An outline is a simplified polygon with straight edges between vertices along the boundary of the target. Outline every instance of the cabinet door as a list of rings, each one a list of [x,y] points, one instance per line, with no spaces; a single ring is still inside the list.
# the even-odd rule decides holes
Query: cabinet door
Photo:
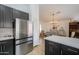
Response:
[[[47,41],[46,44],[47,46],[44,47],[48,50],[44,52],[48,53],[46,54],[49,55],[60,55],[61,53],[60,45],[56,43],[49,41]]]
[[[48,42],[49,41],[45,40],[45,55],[49,55],[49,49],[48,46],[49,48]]]
[[[4,17],[5,15],[4,23],[4,27],[11,28],[12,28],[12,24],[13,16],[13,12],[12,14],[13,9],[8,7],[3,7],[5,8],[4,15],[5,13]]]
[[[29,14],[24,12],[20,12],[21,14],[21,18],[27,20],[29,20]]]
[[[14,9],[13,10],[13,18],[15,19],[16,18],[20,18],[20,12],[18,10]]]
[[[68,46],[62,45],[62,55],[79,55],[79,49],[73,48]]]
[[[3,55],[4,54],[2,50],[2,45],[0,41],[0,55]]]
[[[13,40],[6,40],[8,41],[4,41],[0,42],[0,55],[13,55],[14,51],[13,53]]]
[[[4,41],[1,41],[0,44],[0,55],[6,55],[8,53],[4,51],[5,49],[4,44],[8,43]]]
[[[13,20],[12,16],[13,18],[12,13],[12,8],[6,7],[8,6],[0,5],[0,27],[3,27],[8,28],[12,27],[12,18]]]
[[[1,28],[4,27],[4,8],[1,4],[0,6],[0,26]]]
[[[13,17],[14,19],[19,18],[27,20],[29,20],[29,14],[15,9],[13,9]]]
[[[6,55],[13,55],[13,40],[8,40],[7,43],[3,44],[4,50],[4,52],[7,52]]]

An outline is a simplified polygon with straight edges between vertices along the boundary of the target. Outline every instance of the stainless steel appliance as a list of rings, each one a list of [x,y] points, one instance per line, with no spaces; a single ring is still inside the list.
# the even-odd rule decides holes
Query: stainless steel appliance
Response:
[[[32,23],[30,21],[18,18],[16,18],[15,21],[15,46],[16,46],[15,50],[15,54],[18,55],[22,55],[26,54],[31,51],[32,51],[33,47],[33,41],[32,28]]]

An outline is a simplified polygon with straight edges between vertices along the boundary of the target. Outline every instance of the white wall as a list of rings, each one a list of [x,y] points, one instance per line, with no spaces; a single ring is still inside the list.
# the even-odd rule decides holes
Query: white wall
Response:
[[[63,27],[64,30],[66,34],[66,36],[69,36],[69,21],[67,20],[61,20],[56,22],[59,26],[57,27]],[[46,32],[50,30],[52,26],[49,22],[40,21],[41,27],[42,25],[42,30],[44,30]]]
[[[34,44],[33,45],[35,46],[39,44],[39,5],[36,5],[32,4],[34,5],[26,4],[5,4],[8,6],[22,11],[29,13],[30,22],[31,20],[33,24],[33,42]]]
[[[40,21],[41,26],[42,30],[44,30],[46,32],[50,30],[51,26],[48,22]]]
[[[60,26],[63,27],[63,28],[65,32],[66,36],[69,36],[69,21],[67,20],[63,20],[59,21]]]
[[[34,40],[33,39],[34,42],[34,46],[38,45],[39,43],[39,31],[40,33],[39,25],[40,27],[39,22],[39,5],[30,5],[30,9],[31,13],[30,11],[31,15],[31,19],[33,23],[33,28],[34,32],[33,30]]]

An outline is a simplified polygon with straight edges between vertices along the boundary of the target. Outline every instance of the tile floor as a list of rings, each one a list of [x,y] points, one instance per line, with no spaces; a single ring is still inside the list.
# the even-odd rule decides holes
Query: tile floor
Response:
[[[32,52],[31,52],[26,55],[44,55],[45,54],[44,50],[45,52],[45,40],[44,39],[40,39],[40,44],[34,48]]]

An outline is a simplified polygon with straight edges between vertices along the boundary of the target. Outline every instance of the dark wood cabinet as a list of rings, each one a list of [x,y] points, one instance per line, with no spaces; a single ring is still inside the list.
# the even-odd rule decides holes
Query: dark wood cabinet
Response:
[[[72,32],[75,32],[75,36],[73,37],[79,38],[79,22],[70,22],[69,25],[69,37],[71,37]]]
[[[45,54],[48,55],[60,55],[61,54],[60,45],[54,42],[48,41],[46,39],[45,44]]]
[[[12,28],[12,24],[13,16],[13,12],[12,14],[13,9],[8,7],[5,7],[5,16],[4,14],[5,18],[4,21],[5,19],[4,24],[5,22],[4,27]]]
[[[15,24],[14,20],[17,18],[26,19],[24,20],[29,20],[29,14],[25,12],[20,11],[10,7],[0,4],[0,28],[7,28],[11,29],[9,28],[14,29],[14,26],[13,21]],[[14,43],[13,40],[8,40],[6,41],[0,41],[0,55],[11,55],[15,53],[14,49],[15,51],[15,47],[13,47],[13,43]],[[6,31],[7,31],[7,30],[6,29]],[[13,31],[12,30],[12,32],[13,32]],[[8,34],[7,33],[7,35],[8,35]],[[13,35],[14,35],[14,34],[13,33]],[[14,44],[14,45],[15,45],[16,44]],[[14,51],[14,52],[13,53],[13,51]]]
[[[4,9],[2,5],[0,5],[0,27],[4,27]]]
[[[15,9],[13,9],[13,18],[16,19],[14,18],[19,18],[27,20],[29,20],[29,16],[28,13],[27,13],[20,11],[19,11]]]
[[[19,18],[27,20],[29,20],[29,14],[15,9],[8,7],[4,5],[1,5],[0,3],[0,28],[12,28],[13,24],[14,23],[12,23],[14,19]]]
[[[63,45],[62,46],[62,55],[79,55],[79,49],[78,49],[71,47]]]
[[[56,43],[51,41],[45,40],[45,55],[79,55],[79,49],[68,46],[62,44]]]
[[[13,39],[9,40],[3,41],[0,41],[0,55],[13,55],[14,54],[13,43]]]
[[[15,9],[13,9],[13,16],[14,20],[16,18],[21,18],[21,14],[20,11],[19,11]]]
[[[12,24],[13,14],[12,13],[13,9],[5,6],[4,5],[0,5],[0,27],[2,28],[6,27],[4,28],[12,28]]]

